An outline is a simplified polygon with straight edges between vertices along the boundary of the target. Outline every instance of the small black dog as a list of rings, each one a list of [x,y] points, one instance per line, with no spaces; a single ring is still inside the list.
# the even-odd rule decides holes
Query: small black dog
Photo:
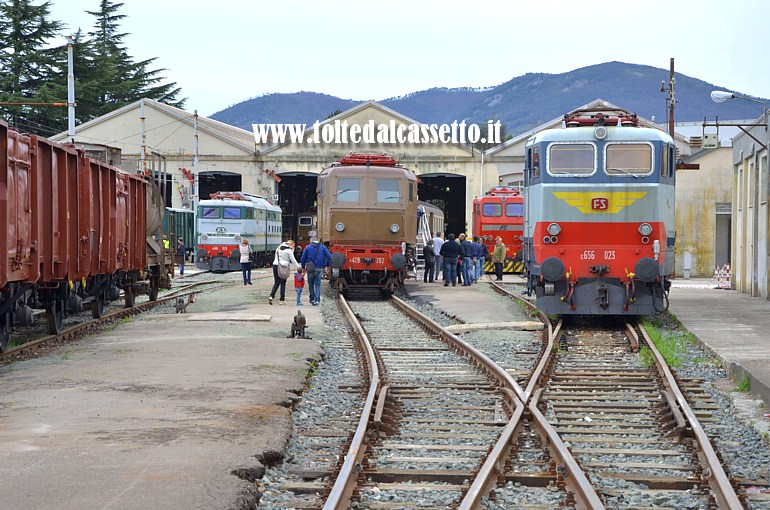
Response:
[[[186,313],[186,310],[190,303],[194,303],[197,292],[194,292],[190,294],[189,293],[187,301],[184,296],[178,297],[175,304],[176,309],[176,313]]]

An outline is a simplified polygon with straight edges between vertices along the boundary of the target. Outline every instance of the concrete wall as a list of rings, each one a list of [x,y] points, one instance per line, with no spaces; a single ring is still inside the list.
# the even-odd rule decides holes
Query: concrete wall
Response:
[[[728,147],[703,150],[687,162],[700,164],[700,170],[678,170],[676,176],[676,213],[675,226],[677,237],[675,248],[675,275],[682,277],[684,272],[685,253],[689,253],[692,260],[690,277],[709,277],[713,275],[716,262],[715,256],[717,204],[731,203],[732,197],[732,166],[731,161],[732,149]]]
[[[770,137],[767,130],[760,128],[753,128],[749,130],[755,139],[745,133],[733,139],[732,161],[734,166],[733,181],[733,251],[732,280],[733,288],[743,293],[764,298],[770,297],[768,274],[769,267],[767,242],[768,238],[768,153],[767,145]]]

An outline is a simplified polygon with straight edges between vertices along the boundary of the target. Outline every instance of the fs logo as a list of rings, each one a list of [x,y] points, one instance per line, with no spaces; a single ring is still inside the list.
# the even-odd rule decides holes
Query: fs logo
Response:
[[[608,198],[604,197],[592,197],[591,200],[591,210],[602,211],[609,209],[609,202]]]

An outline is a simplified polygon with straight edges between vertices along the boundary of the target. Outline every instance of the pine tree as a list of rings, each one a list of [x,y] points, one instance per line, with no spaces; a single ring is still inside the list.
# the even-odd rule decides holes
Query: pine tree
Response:
[[[62,27],[60,22],[49,20],[51,3],[47,1],[38,6],[32,5],[31,0],[2,0],[0,4],[0,101],[5,102],[32,103],[66,102],[66,95],[57,97],[59,92],[52,84],[57,72],[53,50],[46,47]],[[50,124],[63,114],[66,119],[66,108],[50,106],[24,105],[26,106],[2,106],[2,115],[10,122],[25,131],[47,134],[55,132],[56,126]]]
[[[183,107],[184,99],[178,101],[177,97],[181,90],[175,83],[163,83],[161,73],[167,69],[149,70],[149,67],[157,58],[134,62],[122,41],[128,34],[119,32],[119,22],[126,17],[118,12],[124,3],[116,3],[109,0],[100,0],[99,11],[85,11],[96,18],[93,31],[89,33],[93,50],[93,65],[98,69],[100,75],[95,84],[98,91],[98,102],[101,106],[99,116],[145,97],[178,107]]]

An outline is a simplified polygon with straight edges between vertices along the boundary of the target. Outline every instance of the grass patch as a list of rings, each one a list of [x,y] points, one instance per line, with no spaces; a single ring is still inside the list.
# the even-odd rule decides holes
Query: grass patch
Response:
[[[666,319],[661,320],[644,318],[641,324],[645,329],[652,342],[670,368],[671,367],[677,367],[682,365],[687,346],[695,343],[695,337],[690,332],[681,330],[669,330],[670,321]],[[643,361],[647,366],[651,366],[653,362],[652,352],[647,348],[643,348],[639,350]]]
[[[748,375],[749,374],[743,374],[743,375],[740,381],[736,387],[735,387],[734,391],[745,393],[749,392],[750,390],[750,381]]]

